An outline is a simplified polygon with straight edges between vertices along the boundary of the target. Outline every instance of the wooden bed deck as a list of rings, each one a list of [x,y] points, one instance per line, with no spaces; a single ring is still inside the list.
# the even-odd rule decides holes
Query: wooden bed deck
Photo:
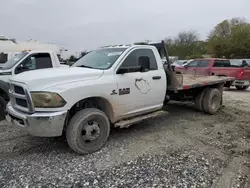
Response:
[[[182,90],[189,89],[197,87],[201,87],[203,86],[217,84],[221,83],[225,83],[229,81],[233,81],[235,79],[231,77],[227,77],[209,76],[189,75],[187,74],[176,74],[177,82],[178,82],[176,88],[169,88],[169,90]]]

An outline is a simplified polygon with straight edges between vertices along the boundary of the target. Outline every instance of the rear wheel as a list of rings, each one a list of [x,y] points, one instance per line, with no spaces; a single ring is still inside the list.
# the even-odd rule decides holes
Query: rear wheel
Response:
[[[245,90],[249,88],[249,86],[234,86],[239,90]]]
[[[109,120],[105,113],[97,109],[93,108],[88,108],[80,111],[76,113],[70,121],[67,128],[66,133],[66,138],[69,145],[71,149],[80,154],[87,154],[92,153],[101,149],[106,142],[110,132],[110,125]]]
[[[200,111],[203,111],[203,106],[202,108],[203,104],[202,106],[204,94],[206,90],[205,88],[204,90],[203,90],[196,96],[194,100],[196,109]]]
[[[212,115],[214,114],[220,109],[222,100],[222,96],[220,91],[216,88],[210,88],[206,90],[203,97],[202,105],[203,111],[207,113]]]
[[[0,121],[5,119],[5,114],[6,106],[6,102],[1,96],[0,99]]]

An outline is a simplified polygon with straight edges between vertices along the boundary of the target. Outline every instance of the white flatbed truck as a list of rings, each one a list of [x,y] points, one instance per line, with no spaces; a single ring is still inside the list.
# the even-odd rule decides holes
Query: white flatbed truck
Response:
[[[37,70],[23,73],[10,78],[10,101],[7,106],[7,119],[16,126],[34,136],[47,137],[54,137],[61,136],[65,131],[68,144],[76,153],[85,154],[94,152],[102,148],[109,136],[111,127],[127,127],[142,120],[166,114],[161,108],[170,100],[185,101],[193,101],[198,109],[209,114],[215,114],[220,109],[222,102],[223,85],[233,78],[212,76],[206,77],[201,77],[177,74],[175,72],[169,64],[167,50],[165,43],[163,42],[156,45],[140,45],[122,46],[124,45],[106,47],[95,50],[80,59],[68,69],[62,68],[55,69]],[[159,51],[160,49],[162,55],[162,48],[168,63],[163,64]]]

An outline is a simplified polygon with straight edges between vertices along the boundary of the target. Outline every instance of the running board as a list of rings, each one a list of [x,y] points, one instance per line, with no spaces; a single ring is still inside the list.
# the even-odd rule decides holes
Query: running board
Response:
[[[140,116],[138,116],[134,118],[120,121],[114,124],[114,127],[127,128],[133,124],[138,123],[144,120],[156,117],[167,115],[169,113],[166,111],[161,110],[159,111],[158,111],[148,114]]]

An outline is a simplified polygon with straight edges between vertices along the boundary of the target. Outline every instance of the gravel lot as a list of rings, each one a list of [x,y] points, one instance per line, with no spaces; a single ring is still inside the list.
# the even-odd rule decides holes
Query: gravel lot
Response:
[[[224,103],[225,107],[216,115],[210,116],[194,110],[190,104],[171,103],[166,108],[169,112],[168,116],[146,121],[126,129],[118,129],[112,130],[111,136],[106,146],[100,151],[90,155],[80,156],[71,151],[63,138],[38,138],[30,136],[14,128],[5,121],[0,122],[0,187],[124,187],[217,187],[221,188],[236,187],[250,188],[250,91],[239,91],[232,89],[225,92]]]

